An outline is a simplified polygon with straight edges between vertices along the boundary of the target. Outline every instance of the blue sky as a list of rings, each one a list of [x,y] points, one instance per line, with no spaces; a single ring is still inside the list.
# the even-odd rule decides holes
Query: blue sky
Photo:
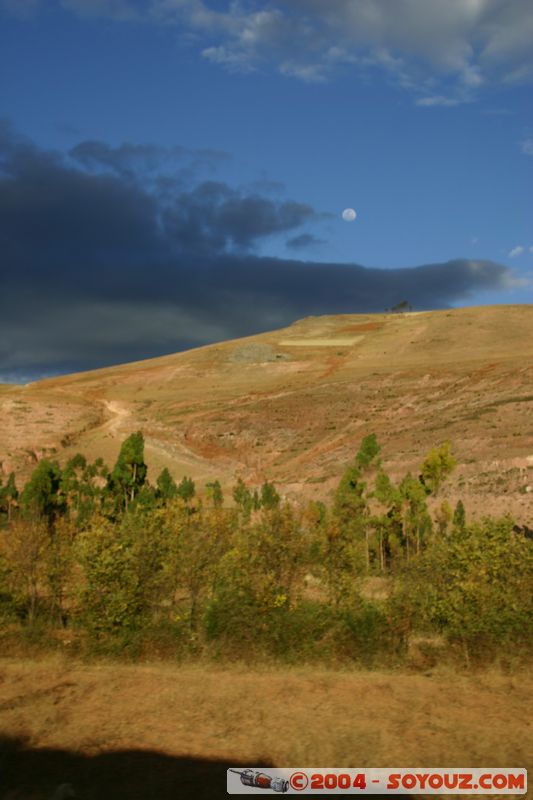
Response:
[[[6,265],[26,277],[24,286],[11,276],[6,293],[10,308],[27,307],[33,284],[40,300],[26,325],[20,315],[7,326],[0,352],[0,373],[6,377],[62,371],[152,355],[290,322],[297,315],[380,309],[381,298],[409,299],[416,307],[533,301],[533,44],[533,6],[529,0],[299,0],[266,3],[187,0],[0,0],[0,111],[4,126],[0,206],[9,236]],[[74,308],[88,331],[63,345]],[[158,294],[144,286],[148,272],[169,289]],[[134,277],[124,297],[115,289],[127,269]],[[331,283],[348,289],[337,299],[321,289]],[[340,217],[345,206],[357,209],[357,220],[348,224]],[[454,264],[447,280],[430,265]],[[137,227],[140,241],[130,249],[128,228]],[[255,304],[256,315],[243,312],[243,304]],[[101,237],[108,249],[91,246]],[[90,283],[86,271],[103,279]],[[200,275],[206,290],[199,300]],[[122,320],[119,333],[110,318]],[[38,316],[40,334],[31,332]]]

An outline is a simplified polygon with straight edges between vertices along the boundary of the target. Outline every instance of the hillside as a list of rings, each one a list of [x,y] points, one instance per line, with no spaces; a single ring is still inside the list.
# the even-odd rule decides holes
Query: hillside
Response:
[[[4,474],[13,469],[27,476],[35,462],[45,454],[63,461],[78,451],[113,462],[125,435],[142,428],[152,479],[166,465],[176,478],[190,474],[199,486],[217,476],[228,489],[239,475],[252,484],[274,479],[284,493],[326,498],[364,435],[375,431],[381,444],[384,464],[393,476],[415,470],[429,448],[449,438],[460,465],[442,495],[453,501],[461,495],[470,514],[511,512],[521,522],[531,521],[533,505],[533,305],[470,308],[400,314],[346,315],[305,318],[284,329],[146,361],[41,381],[27,386],[0,386],[0,402],[4,424],[0,433],[0,461]]]

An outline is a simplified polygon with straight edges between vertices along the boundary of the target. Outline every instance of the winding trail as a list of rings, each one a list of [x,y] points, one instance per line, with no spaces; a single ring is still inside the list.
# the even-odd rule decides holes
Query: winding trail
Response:
[[[205,474],[217,474],[217,467],[212,465],[209,461],[181,443],[162,441],[149,435],[145,435],[145,449],[165,457],[173,462],[178,462],[183,467],[185,466],[193,471],[201,470]],[[127,433],[124,429],[125,422],[134,416],[126,406],[115,400],[102,399],[101,402],[110,416],[99,428],[100,432],[115,438],[121,437]]]
[[[126,408],[116,401],[104,399],[102,402],[106,409],[112,416],[101,426],[100,430],[105,431],[112,436],[116,437],[120,428],[125,420],[131,416],[131,412]]]

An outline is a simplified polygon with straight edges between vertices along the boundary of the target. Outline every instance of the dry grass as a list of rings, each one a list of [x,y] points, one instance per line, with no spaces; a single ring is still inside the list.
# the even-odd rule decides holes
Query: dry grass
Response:
[[[34,751],[73,752],[80,758],[148,751],[182,764],[245,764],[287,766],[446,766],[533,767],[533,676],[526,674],[507,676],[493,672],[461,677],[445,672],[428,675],[379,672],[336,672],[316,669],[252,670],[248,667],[227,669],[165,665],[70,664],[51,659],[37,662],[0,661],[0,726],[5,735],[26,738]],[[84,774],[71,771],[63,776],[56,770],[53,780],[74,782],[81,797],[94,797],[88,789],[83,793]],[[187,797],[223,797],[225,789],[213,786],[210,794],[202,795],[200,775]],[[113,797],[123,797],[118,786]]]

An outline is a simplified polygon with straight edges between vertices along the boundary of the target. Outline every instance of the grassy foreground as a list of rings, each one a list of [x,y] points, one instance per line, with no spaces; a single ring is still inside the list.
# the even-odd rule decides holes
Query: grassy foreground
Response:
[[[1,800],[48,800],[62,783],[71,783],[79,799],[221,798],[225,795],[225,769],[234,765],[383,767],[390,766],[533,767],[533,675],[525,673],[506,675],[493,671],[459,676],[442,669],[424,675],[379,671],[331,671],[307,668],[255,670],[245,667],[222,668],[163,664],[134,665],[69,663],[55,657],[38,661],[0,660],[0,664]]]

